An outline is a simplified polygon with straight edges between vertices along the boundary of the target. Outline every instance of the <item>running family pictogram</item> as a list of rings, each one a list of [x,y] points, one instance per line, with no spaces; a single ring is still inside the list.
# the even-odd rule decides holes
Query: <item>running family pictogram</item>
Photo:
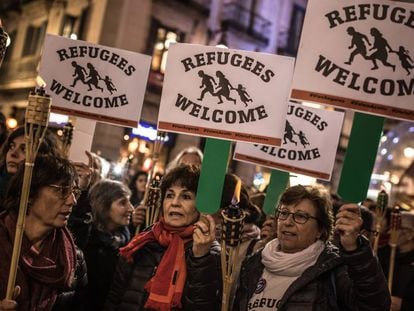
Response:
[[[207,74],[203,70],[199,70],[198,75],[201,79],[201,83],[200,88],[202,89],[200,97],[196,99],[202,101],[207,93],[214,97],[218,97],[219,101],[217,104],[224,104],[223,99],[232,102],[236,105],[237,104],[237,100],[231,97],[231,90],[235,90],[238,95],[241,102],[247,107],[249,102],[253,101],[246,89],[242,84],[238,84],[237,88],[233,87],[233,86],[224,74],[220,71],[216,71],[217,82],[215,78]]]
[[[304,148],[306,148],[307,145],[311,145],[310,144],[304,132],[300,130],[299,133],[296,132],[290,123],[286,120],[285,129],[283,140],[283,144],[287,144],[287,141],[296,145],[297,147],[297,142],[298,141],[294,140],[294,135],[298,136],[299,140],[303,147]]]
[[[111,78],[106,74],[104,79],[102,77],[93,65],[93,64],[88,62],[87,65],[88,71],[82,66],[75,61],[70,62],[74,68],[74,72],[72,76],[74,79],[70,87],[75,87],[78,81],[79,81],[88,86],[88,91],[92,91],[93,88],[101,90],[102,93],[105,89],[99,85],[99,80],[103,81],[108,92],[112,95],[114,91],[118,91],[117,90]]]
[[[351,26],[347,28],[347,33],[352,37],[351,44],[348,48],[352,50],[348,60],[344,64],[350,65],[353,63],[354,59],[357,55],[361,55],[365,60],[372,61],[373,65],[372,70],[378,69],[378,61],[387,67],[392,68],[394,72],[397,66],[389,62],[388,59],[389,53],[393,53],[397,54],[401,67],[406,70],[408,76],[411,74],[410,69],[414,69],[414,62],[410,56],[408,50],[403,46],[399,46],[398,50],[394,50],[383,35],[378,28],[373,27],[369,30],[373,40],[371,43],[367,35],[357,31],[354,27]]]

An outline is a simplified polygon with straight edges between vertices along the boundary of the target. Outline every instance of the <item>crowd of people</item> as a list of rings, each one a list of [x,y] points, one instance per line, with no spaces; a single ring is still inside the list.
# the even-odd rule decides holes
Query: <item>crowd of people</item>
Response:
[[[0,154],[0,310],[220,310],[223,296],[221,254],[229,251],[221,242],[222,232],[225,228],[222,211],[232,204],[235,186],[242,181],[235,174],[226,174],[223,189],[221,204],[212,215],[201,213],[195,203],[203,155],[199,149],[194,147],[184,150],[168,166],[160,184],[160,215],[152,225],[144,229],[147,207],[144,200],[148,176],[146,172],[138,171],[125,183],[101,177],[91,155],[89,163],[74,163],[65,159],[53,134],[48,133],[40,148],[34,167],[14,294],[11,299],[5,299],[24,174],[24,128],[18,128],[5,139]],[[234,281],[228,293],[230,297],[229,310],[414,310],[414,213],[401,212],[401,227],[395,262],[392,288],[388,289],[387,278],[390,267],[387,228],[386,223],[377,257],[372,250],[373,238],[377,235],[372,203],[365,207],[354,204],[343,204],[338,196],[333,196],[322,186],[292,186],[283,191],[273,215],[266,215],[262,209],[265,193],[253,193],[242,183],[238,206],[245,217],[240,239],[240,244],[234,267]]]

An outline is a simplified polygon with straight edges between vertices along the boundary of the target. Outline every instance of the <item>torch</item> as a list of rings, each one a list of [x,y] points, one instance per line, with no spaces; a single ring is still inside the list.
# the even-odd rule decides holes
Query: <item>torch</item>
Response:
[[[234,282],[236,260],[238,260],[239,247],[240,245],[243,226],[243,221],[246,215],[244,213],[240,208],[238,204],[240,200],[241,180],[238,178],[231,204],[221,211],[223,219],[221,238],[221,264],[223,288],[222,302],[221,311],[228,311],[230,304],[230,296],[232,285]]]
[[[376,232],[379,232],[378,233],[375,237],[373,249],[375,255],[377,255],[378,248],[380,235],[382,224],[382,222],[385,216],[388,203],[388,196],[384,190],[381,190],[378,195],[377,199],[376,210],[375,208],[376,220]]]
[[[69,155],[69,151],[72,141],[73,137],[73,133],[74,127],[73,125],[70,121],[64,126],[63,131],[63,151],[65,156],[68,157]]]
[[[152,166],[148,174],[146,189],[142,202],[143,202],[147,208],[146,217],[145,227],[149,226],[156,222],[158,218],[160,205],[160,191],[159,184],[160,182],[159,177],[153,178],[155,167],[159,159],[160,154],[164,143],[166,139],[166,132],[157,131],[157,136],[154,142],[152,157]],[[137,226],[136,231],[136,235],[141,230],[141,226]]]
[[[20,198],[20,203],[12,255],[8,282],[7,286],[6,299],[12,299],[14,290],[18,264],[19,260],[23,235],[24,231],[27,207],[34,164],[39,147],[45,135],[48,123],[51,102],[51,98],[46,94],[44,88],[40,88],[30,94],[28,100],[28,104],[25,115],[25,144],[26,148],[25,153],[25,163],[22,190]]]
[[[393,277],[394,272],[395,260],[397,245],[401,227],[401,215],[398,208],[394,208],[391,214],[390,223],[390,237],[389,244],[391,248],[390,259],[389,269],[388,276],[388,284],[389,290],[391,293],[392,289]]]
[[[156,177],[152,179],[150,187],[148,189],[148,194],[147,199],[145,203],[145,206],[147,206],[146,219],[146,227],[150,226],[152,224],[158,219],[159,211],[161,200],[161,190],[159,186],[160,184],[160,180],[159,176],[156,176]]]
[[[0,68],[5,54],[7,46],[7,42],[9,37],[7,33],[5,31],[2,26],[1,19],[0,22]]]

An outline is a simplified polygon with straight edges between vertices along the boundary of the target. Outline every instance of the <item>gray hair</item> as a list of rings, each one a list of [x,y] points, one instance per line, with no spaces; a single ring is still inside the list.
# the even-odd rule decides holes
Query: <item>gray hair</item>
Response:
[[[125,185],[118,181],[108,180],[110,179],[105,179],[98,182],[90,189],[89,193],[89,197],[92,213],[93,221],[97,228],[104,231],[106,227],[109,222],[110,218],[109,213],[112,203],[120,198],[125,197],[129,197],[131,193],[129,189]]]

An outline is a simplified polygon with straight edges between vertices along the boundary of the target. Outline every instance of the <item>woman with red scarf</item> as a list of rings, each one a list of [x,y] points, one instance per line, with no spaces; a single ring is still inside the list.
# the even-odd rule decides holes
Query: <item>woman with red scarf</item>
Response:
[[[151,228],[139,234],[125,247],[120,249],[123,260],[120,260],[104,310],[200,310],[214,311],[219,305],[220,272],[218,243],[214,244],[215,238],[215,225],[212,216],[201,217],[195,206],[195,198],[200,170],[195,166],[180,166],[173,169],[162,178],[161,185],[162,215],[159,222],[155,223]]]
[[[76,303],[82,304],[82,300],[79,296],[86,284],[86,270],[82,255],[77,251],[71,235],[66,226],[70,214],[77,197],[80,192],[76,184],[76,170],[67,160],[51,157],[39,156],[36,160],[33,172],[28,204],[28,208],[16,280],[16,287],[14,301],[5,299],[17,220],[20,196],[24,173],[23,166],[20,167],[11,181],[6,197],[5,204],[6,210],[0,214],[0,297],[0,310],[39,311],[60,310],[82,310]]]

